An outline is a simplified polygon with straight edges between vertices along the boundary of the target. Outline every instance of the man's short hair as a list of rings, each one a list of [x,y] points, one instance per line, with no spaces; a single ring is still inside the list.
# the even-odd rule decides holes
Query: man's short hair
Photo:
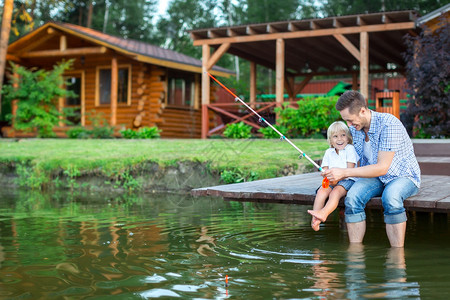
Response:
[[[349,108],[349,112],[352,114],[357,114],[360,110],[363,107],[368,108],[367,103],[363,95],[359,92],[354,90],[349,90],[351,91],[347,91],[340,96],[335,106],[337,111],[341,111],[347,108]]]

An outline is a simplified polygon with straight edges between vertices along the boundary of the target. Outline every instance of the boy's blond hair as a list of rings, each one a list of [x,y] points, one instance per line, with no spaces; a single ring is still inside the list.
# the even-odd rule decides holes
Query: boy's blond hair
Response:
[[[344,122],[340,121],[336,121],[329,126],[327,132],[327,140],[330,146],[331,147],[332,147],[331,142],[331,137],[332,137],[334,133],[342,131],[344,131],[346,135],[348,138],[348,144],[353,144],[353,140],[348,127]]]

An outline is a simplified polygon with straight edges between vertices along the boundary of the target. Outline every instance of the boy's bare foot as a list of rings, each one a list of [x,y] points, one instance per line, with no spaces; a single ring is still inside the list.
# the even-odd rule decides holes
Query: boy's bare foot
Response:
[[[307,212],[322,222],[325,222],[327,218],[327,215],[321,210],[308,210]]]
[[[311,226],[314,231],[318,231],[320,229],[320,225],[321,221],[320,220],[313,216],[312,218],[311,225]]]

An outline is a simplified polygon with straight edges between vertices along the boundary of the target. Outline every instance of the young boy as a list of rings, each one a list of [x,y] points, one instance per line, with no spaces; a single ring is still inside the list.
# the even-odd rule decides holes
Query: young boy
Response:
[[[352,137],[347,126],[344,122],[338,121],[331,124],[328,129],[327,134],[328,142],[331,148],[327,149],[323,158],[321,167],[325,170],[335,167],[342,168],[354,168],[359,160],[358,156],[352,143]],[[355,181],[355,178],[348,178],[337,182],[337,183],[326,188],[320,187],[317,192],[314,203],[313,210],[308,210],[308,213],[312,215],[311,225],[314,231],[318,231],[321,222],[325,222],[329,214],[331,214],[336,208],[341,198],[345,196]],[[328,199],[327,203],[325,204],[327,197]]]

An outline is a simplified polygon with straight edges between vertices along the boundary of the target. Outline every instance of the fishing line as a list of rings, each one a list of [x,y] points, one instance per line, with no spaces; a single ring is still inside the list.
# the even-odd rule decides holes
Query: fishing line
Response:
[[[292,142],[280,132],[271,124],[265,119],[257,113],[257,112],[241,99],[234,93],[224,85],[208,72],[205,73],[210,77],[234,97],[236,102],[238,101],[242,103],[243,105],[257,116],[259,117],[259,122],[263,122],[273,129],[276,133],[280,135],[280,139],[286,141],[293,147],[301,154],[300,159],[302,156],[304,157],[310,161],[318,170],[322,172],[324,170],[315,162]],[[327,188],[329,184],[329,180],[325,176],[322,182],[322,187]]]

